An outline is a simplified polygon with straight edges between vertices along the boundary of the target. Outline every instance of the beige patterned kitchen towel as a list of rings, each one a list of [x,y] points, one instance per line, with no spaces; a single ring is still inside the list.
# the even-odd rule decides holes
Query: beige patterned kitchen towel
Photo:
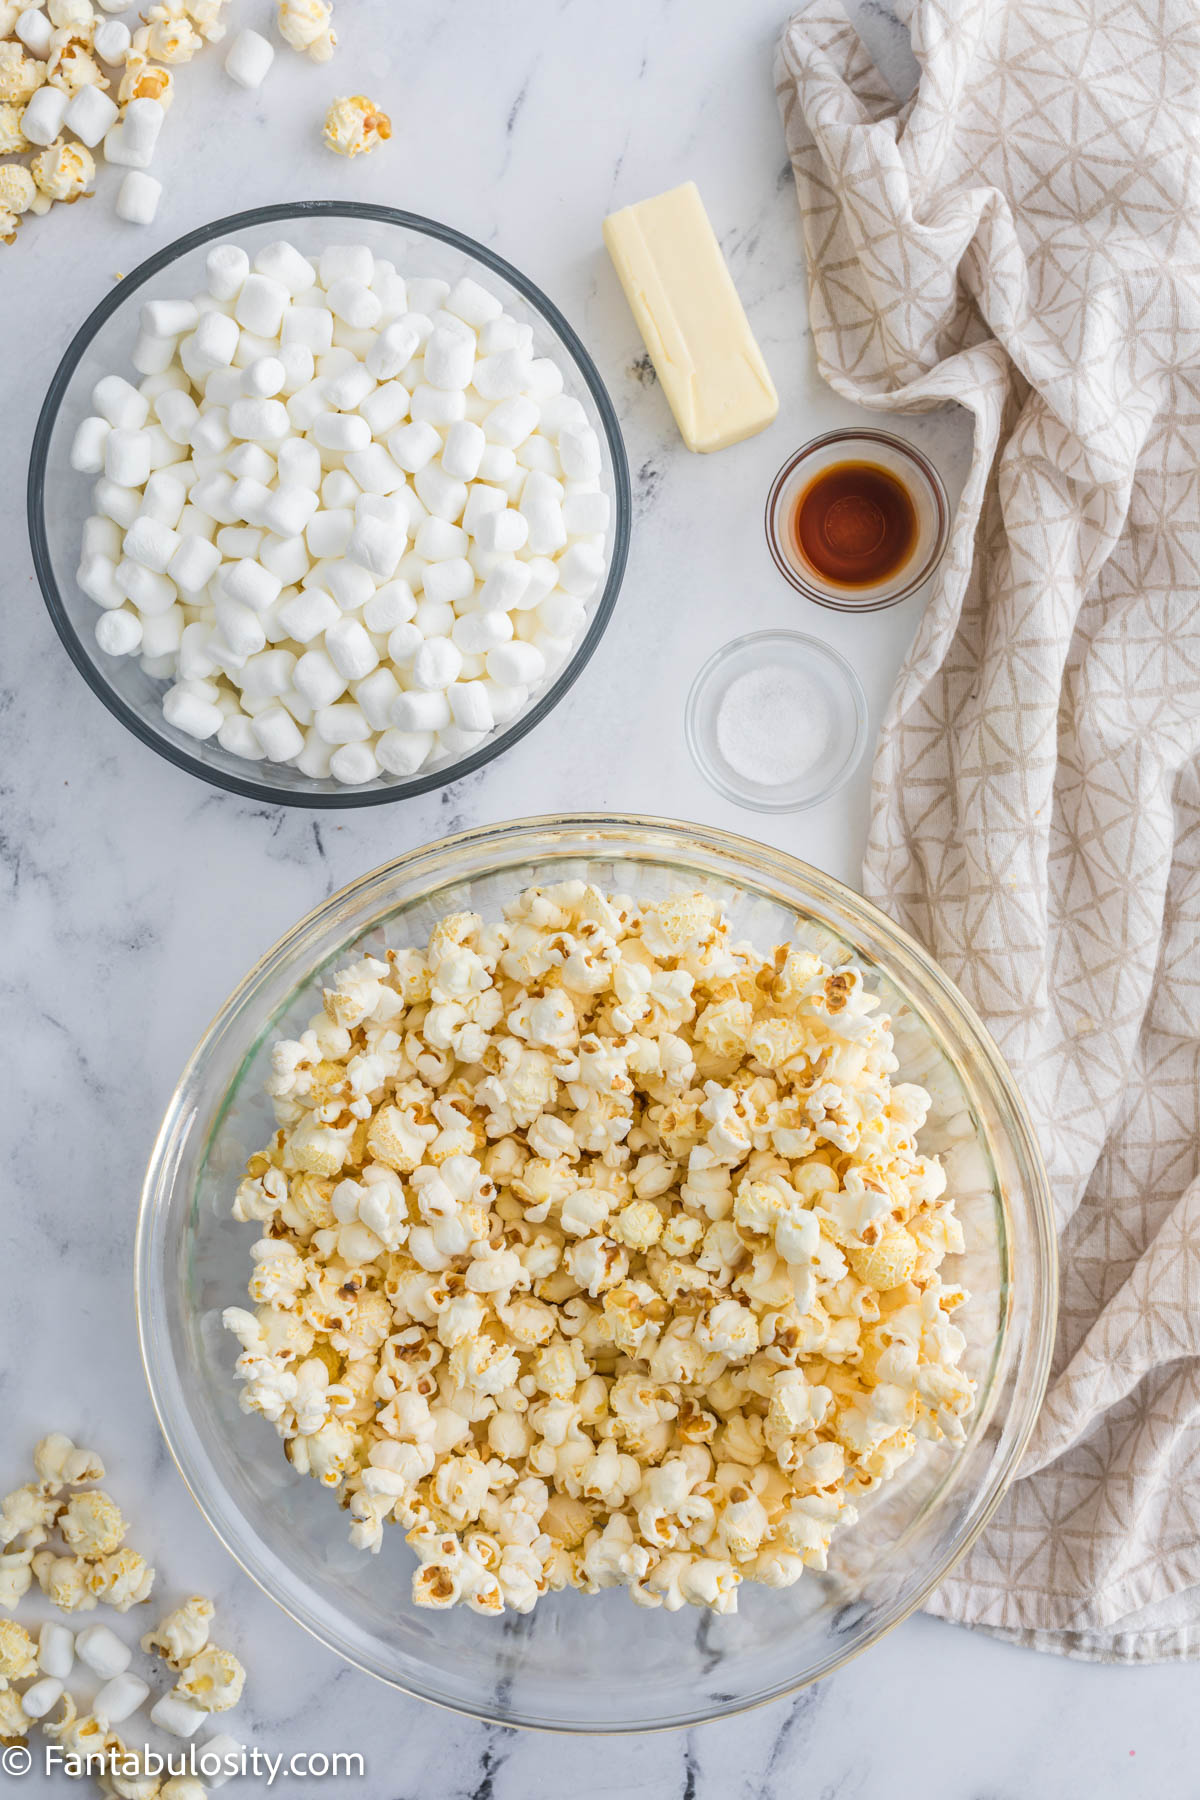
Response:
[[[878,410],[915,410],[956,401],[974,416],[974,450],[950,545],[886,716],[876,763],[865,891],[931,948],[989,1022],[1034,1113],[1055,1194],[1062,1257],[1061,1318],[1050,1390],[1023,1470],[991,1528],[933,1599],[936,1613],[1083,1656],[1149,1660],[1200,1654],[1200,14],[1189,0],[911,0],[903,9],[922,74],[915,96],[897,105],[834,0],[819,0],[788,23],[777,60],[777,86],[804,219],[814,338],[823,373],[839,392]]]

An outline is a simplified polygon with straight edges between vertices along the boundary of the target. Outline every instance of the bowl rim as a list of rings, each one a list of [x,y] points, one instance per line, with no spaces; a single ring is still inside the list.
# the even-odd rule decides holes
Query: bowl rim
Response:
[[[714,1719],[735,1717],[788,1698],[847,1665],[917,1611],[977,1541],[1008,1492],[1036,1424],[1050,1376],[1058,1312],[1058,1242],[1049,1179],[1029,1110],[1001,1051],[975,1009],[923,945],[871,901],[840,880],[788,852],[711,825],[656,816],[596,811],[564,815],[533,815],[473,827],[412,848],[355,878],[311,909],[262,953],[211,1019],[185,1063],[156,1132],[141,1190],[134,1248],[134,1301],[139,1353],[154,1412],[169,1455],[201,1516],[244,1574],[291,1619],[327,1650],[392,1690],[460,1716],[548,1735],[637,1735],[688,1728]],[[1029,1173],[1029,1226],[1042,1258],[1040,1282],[1030,1281],[1032,1307],[1028,1326],[1032,1360],[1018,1393],[1022,1416],[991,1494],[965,1534],[905,1601],[887,1608],[868,1637],[787,1684],[712,1711],[647,1723],[547,1721],[508,1716],[426,1693],[370,1665],[331,1640],[256,1573],[209,1514],[169,1430],[152,1367],[149,1342],[152,1239],[155,1234],[156,1188],[183,1111],[182,1100],[198,1066],[260,981],[274,969],[319,921],[381,878],[471,846],[491,843],[496,849],[530,834],[596,834],[602,846],[606,835],[631,831],[657,833],[677,843],[682,853],[696,841],[722,856],[765,863],[766,870],[822,888],[833,901],[859,911],[908,955],[939,998],[956,1008],[990,1060],[989,1073],[1010,1115]]]
[[[51,621],[73,664],[109,712],[138,740],[174,766],[219,789],[268,804],[339,810],[395,803],[450,785],[486,766],[532,731],[564,698],[591,659],[612,617],[627,565],[632,526],[632,499],[628,459],[616,411],[595,362],[564,315],[535,283],[496,252],[456,228],[413,212],[373,203],[330,200],[273,203],[223,217],[182,236],[144,260],[100,301],[75,333],[56,370],[40,410],[32,441],[26,487],[27,528],[36,577]],[[605,585],[588,626],[571,657],[537,701],[484,745],[442,769],[373,790],[352,788],[330,793],[279,788],[268,781],[210,767],[152,730],[106,679],[86,651],[66,609],[53,569],[45,516],[45,479],[52,434],[71,378],[97,332],[138,289],[184,255],[219,237],[268,224],[322,216],[369,220],[424,234],[468,255],[515,288],[549,323],[573,358],[598,411],[613,466],[615,509],[613,544]]]

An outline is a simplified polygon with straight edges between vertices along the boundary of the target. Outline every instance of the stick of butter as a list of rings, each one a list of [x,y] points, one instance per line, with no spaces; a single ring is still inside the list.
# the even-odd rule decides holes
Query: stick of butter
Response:
[[[727,447],[764,429],[778,414],[778,396],[747,319],[695,183],[688,183],[606,217],[603,227],[605,243],[685,443],[694,452],[709,452]]]

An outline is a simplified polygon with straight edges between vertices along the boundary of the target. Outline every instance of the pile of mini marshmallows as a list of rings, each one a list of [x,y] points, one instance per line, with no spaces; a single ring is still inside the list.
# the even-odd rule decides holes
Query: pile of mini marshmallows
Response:
[[[463,756],[516,716],[571,656],[606,571],[610,501],[601,488],[601,443],[554,361],[533,355],[531,330],[474,280],[407,279],[364,246],[331,245],[313,259],[281,241],[253,257],[231,242],[209,251],[206,290],[190,300],[148,301],[132,358],[140,386],[112,373],[99,381],[69,453],[73,469],[98,476],[76,580],[102,610],[95,637],[106,655],[138,655],[148,675],[170,681],[161,705],[170,726],[242,758],[294,765],[308,777],[357,785]]]

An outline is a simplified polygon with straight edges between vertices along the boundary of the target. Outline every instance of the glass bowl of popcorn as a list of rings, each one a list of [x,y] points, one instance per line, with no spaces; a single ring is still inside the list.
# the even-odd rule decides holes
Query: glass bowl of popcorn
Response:
[[[576,681],[607,626],[622,581],[630,532],[629,475],[618,423],[595,365],[566,319],[533,283],[494,253],[447,226],[383,206],[322,201],[265,207],[209,224],[154,255],[112,289],[70,343],[42,408],[31,456],[27,511],[36,572],[53,621],[75,665],[109,710],[162,757],[216,785],[267,802],[337,808],[386,802],[435,788],[481,767],[537,725]]]
[[[991,1038],[927,953],[857,894],[788,855],[706,827],[599,815],[482,827],[407,854],[329,899],[267,953],[222,1009],[184,1071],[159,1134],[144,1187],[137,1252],[140,1337],[151,1392],[168,1445],[207,1519],[242,1567],[295,1619],[350,1662],[408,1693],[502,1724],[570,1731],[625,1731],[690,1725],[778,1698],[838,1667],[918,1607],[990,1520],[1026,1446],[1047,1380],[1055,1316],[1055,1242],[1048,1186],[1027,1113]],[[879,1226],[909,1182],[909,1231]]]

